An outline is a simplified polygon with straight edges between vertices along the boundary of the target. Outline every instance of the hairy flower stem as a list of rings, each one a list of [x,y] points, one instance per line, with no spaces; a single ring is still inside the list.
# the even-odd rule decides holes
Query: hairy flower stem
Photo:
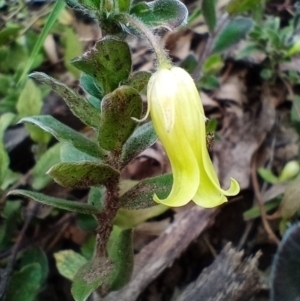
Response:
[[[118,193],[119,181],[119,177],[110,180],[106,186],[105,209],[101,213],[96,216],[98,224],[97,231],[95,257],[107,257],[107,245],[113,225],[113,221],[120,207],[120,203]]]
[[[125,23],[129,24],[137,30],[143,34],[144,34],[152,46],[157,58],[158,68],[165,68],[169,69],[173,66],[172,65],[168,56],[163,46],[161,41],[156,38],[156,37],[148,27],[142,22],[136,18],[130,15],[124,15],[125,20]]]

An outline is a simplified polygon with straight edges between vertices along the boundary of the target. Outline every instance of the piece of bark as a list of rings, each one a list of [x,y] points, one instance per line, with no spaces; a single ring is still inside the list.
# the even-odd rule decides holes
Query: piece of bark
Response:
[[[239,183],[241,189],[245,189],[249,187],[250,183],[251,165],[251,161],[253,156],[262,144],[266,137],[270,133],[275,121],[275,107],[268,86],[264,87],[262,94],[256,96],[261,98],[257,102],[251,101],[248,96],[249,94],[242,82],[240,85],[236,81],[232,86],[239,90],[231,93],[232,95],[239,94],[242,100],[233,99],[235,104],[232,108],[225,111],[223,122],[223,127],[219,134],[220,138],[215,140],[213,151],[214,164],[217,170],[221,184],[225,187],[230,184],[230,178],[236,179]],[[216,97],[221,103],[225,93],[221,90],[216,93]],[[249,107],[251,103],[250,109],[245,110],[245,101]]]
[[[196,239],[213,221],[218,209],[204,209],[197,206],[193,206],[182,212],[176,214],[173,224],[169,227],[156,239],[143,248],[140,253],[135,256],[135,264],[132,279],[124,288],[116,292],[111,293],[102,300],[106,301],[135,301],[143,290],[166,268],[170,266],[181,254],[189,245],[192,241]]]
[[[260,281],[259,272],[257,268],[258,258],[261,254],[257,253],[253,258],[248,258],[242,261],[243,252],[238,252],[231,248],[231,244],[227,244],[220,254],[216,258],[212,264],[202,272],[196,281],[187,286],[186,288],[175,301],[238,301],[248,301],[256,293],[261,289],[262,285]]]

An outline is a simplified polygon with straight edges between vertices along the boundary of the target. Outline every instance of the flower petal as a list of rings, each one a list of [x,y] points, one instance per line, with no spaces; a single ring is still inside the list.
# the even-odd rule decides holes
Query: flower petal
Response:
[[[198,188],[199,184],[199,175],[200,175],[196,159],[190,147],[188,145],[183,151],[185,155],[181,157],[176,157],[168,155],[170,159],[171,164],[173,173],[173,184],[172,189],[169,195],[166,199],[160,199],[154,194],[154,201],[161,203],[168,206],[174,207],[178,207],[188,204],[194,196]],[[170,153],[168,146],[165,146],[166,151]],[[182,150],[177,147],[177,151],[179,152]]]
[[[205,123],[203,123],[202,127],[201,125],[202,132],[200,136],[200,147],[201,149],[199,153],[197,153],[198,163],[200,167],[200,183],[199,188],[193,200],[197,204],[203,207],[207,208],[211,208],[219,205],[227,201],[227,198],[224,196],[232,196],[238,194],[240,190],[239,183],[235,180],[231,178],[231,183],[229,189],[227,190],[222,189],[216,172],[209,155],[206,144],[206,139],[204,134],[203,136],[203,131],[205,131]]]
[[[170,206],[175,207],[186,205],[193,197],[198,189],[200,175],[196,157],[192,149],[186,133],[194,130],[194,125],[193,121],[187,121],[191,118],[189,113],[192,113],[193,109],[185,103],[182,104],[182,100],[180,91],[178,87],[176,79],[170,70],[164,69],[158,71],[150,80],[147,93],[148,100],[151,104],[151,116],[154,127],[159,138],[164,146],[170,161],[173,173],[173,186],[168,198],[161,200],[155,194],[154,201]],[[186,111],[187,107],[189,111]]]

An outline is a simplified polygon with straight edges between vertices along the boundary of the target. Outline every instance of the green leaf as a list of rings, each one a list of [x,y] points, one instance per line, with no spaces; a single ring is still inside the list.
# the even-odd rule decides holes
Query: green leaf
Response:
[[[6,190],[8,186],[15,182],[18,178],[18,175],[12,172],[9,168],[10,160],[7,152],[4,145],[3,140],[4,135],[5,131],[10,124],[14,121],[15,115],[11,113],[6,113],[0,116],[0,187],[2,190]]]
[[[6,249],[11,246],[14,235],[13,235],[15,230],[18,225],[18,221],[21,215],[20,216],[21,210],[21,201],[6,201],[2,214],[1,214],[3,218],[2,224],[0,230],[0,251],[8,250]]]
[[[292,160],[288,162],[287,162],[284,167],[281,171],[279,177],[278,177],[280,182],[284,182],[292,179],[299,174],[300,168],[299,162],[296,160]]]
[[[60,150],[61,144],[57,143],[46,151],[47,152],[43,153],[33,168],[32,173],[32,188],[35,190],[40,190],[47,186],[52,180],[51,177],[46,174],[50,167],[59,162],[60,162]]]
[[[197,58],[193,54],[189,54],[182,62],[181,60],[180,67],[184,69],[189,73],[192,74],[197,66],[198,62]]]
[[[259,168],[258,170],[258,174],[260,175],[262,179],[269,183],[274,184],[278,182],[279,181],[278,177],[277,177],[273,174],[271,170],[263,168]]]
[[[83,53],[83,48],[82,44],[79,39],[78,36],[71,27],[66,27],[64,31],[65,50],[64,57],[64,64],[67,70],[72,73],[75,77],[77,80],[80,76],[81,72],[70,63],[71,60]]]
[[[123,230],[115,226],[110,236],[107,248],[109,259],[105,258],[95,258],[82,266],[75,276],[71,291],[73,296],[76,301],[85,301],[91,293],[97,289],[97,292],[102,296],[106,295],[108,292],[122,288],[130,279],[132,273],[133,265],[132,230]]]
[[[97,221],[94,216],[90,215],[82,214],[77,214],[76,221],[76,225],[81,229],[84,231],[92,231],[94,232],[97,228],[98,224]]]
[[[95,245],[96,241],[96,239],[95,235],[90,235],[87,240],[83,243],[80,249],[83,256],[88,259],[92,259],[94,252]]]
[[[260,46],[255,42],[249,42],[247,41],[242,49],[239,50],[236,54],[235,59],[237,60],[241,60],[248,57],[252,56],[257,53],[262,53],[262,50]]]
[[[101,100],[103,96],[103,92],[99,86],[98,85],[95,79],[91,76],[87,74],[83,73],[82,74],[80,80],[80,85],[84,91],[92,96],[93,96],[99,100],[99,113],[100,111],[100,100]]]
[[[300,293],[299,278],[300,280],[300,271],[299,267],[300,263],[299,261],[300,255],[300,241],[299,237],[300,229],[300,224],[296,222],[296,224],[290,227],[285,234],[280,244],[276,254],[272,265],[270,281],[270,301],[280,301],[284,300],[289,301],[295,301],[299,299]]]
[[[100,111],[91,105],[85,98],[81,96],[76,92],[65,85],[59,82],[53,78],[43,73],[39,72],[35,72],[29,75],[33,78],[39,82],[48,86],[54,90],[58,94],[63,98],[75,116],[77,116],[84,123],[94,128],[98,128],[100,117]]]
[[[100,160],[98,158],[94,157],[91,156],[84,152],[80,151],[71,145],[66,143],[64,144],[62,144],[60,150],[60,161],[63,162],[72,162],[89,161],[98,162],[98,164]]]
[[[214,31],[216,24],[216,18],[215,1],[213,0],[203,0],[202,3],[202,10],[203,16],[208,27],[210,32],[212,33]]]
[[[131,71],[131,56],[129,46],[125,42],[110,38],[106,38],[97,42],[94,48],[72,61],[72,63],[75,67],[96,79],[104,94],[111,92],[118,87],[120,82],[127,79]]]
[[[292,56],[296,55],[300,53],[300,41],[298,40],[294,42],[292,46],[289,46],[291,47],[287,50],[286,55],[286,56],[290,57],[288,56]]]
[[[3,142],[3,139],[5,131],[10,124],[12,124],[13,121],[15,117],[16,116],[12,113],[6,113],[0,116],[0,142]]]
[[[105,190],[105,188],[103,187],[91,187],[89,192],[88,199],[88,204],[90,204],[97,207],[97,208],[101,209],[104,207],[103,202],[103,198]]]
[[[146,87],[151,76],[151,73],[146,71],[138,71],[132,74],[131,74],[128,80],[124,82],[124,84],[133,88],[140,92]]]
[[[99,130],[99,143],[102,148],[112,151],[120,151],[123,145],[132,133],[138,124],[133,118],[139,119],[141,117],[142,109],[142,99],[138,92],[134,89],[128,86],[121,86],[111,93],[105,96],[102,101],[101,120]]]
[[[264,80],[268,80],[272,78],[273,75],[274,77],[274,75],[271,69],[265,68],[261,70],[260,75]]]
[[[82,266],[87,263],[87,259],[80,254],[75,252],[72,250],[65,250],[54,253],[54,257],[56,262],[56,266],[60,274],[66,278],[70,280],[74,279],[75,275]]]
[[[88,139],[86,137],[60,122],[51,116],[47,115],[42,116],[36,116],[24,118],[18,122],[26,122],[37,125],[45,131],[51,134],[59,141],[63,143],[68,143],[73,146],[77,149],[90,155],[94,157],[102,158],[106,155],[104,153],[95,143]]]
[[[224,28],[216,38],[215,43],[213,49],[213,53],[220,52],[221,52],[227,49],[236,44],[246,36],[247,34],[251,29],[253,25],[254,24],[252,19],[243,17],[236,17]]]
[[[281,214],[281,216],[287,219],[292,218],[296,213],[300,207],[300,200],[299,196],[300,192],[300,178],[298,175],[298,177],[290,182],[285,191],[279,210]]]
[[[187,21],[188,12],[186,6],[181,2],[177,0],[155,0],[157,1],[145,2],[141,2],[132,7],[130,14],[134,15],[144,23],[148,26],[153,28],[158,27],[165,26],[170,27],[173,29],[181,25]]]
[[[215,74],[219,72],[223,68],[224,64],[220,54],[212,54],[206,59],[203,65],[203,72],[206,73],[211,73]]]
[[[9,157],[3,143],[1,141],[0,144],[0,184],[2,187],[2,184],[5,180],[6,175],[8,171],[10,162]]]
[[[262,0],[231,0],[229,4],[227,5],[226,9],[228,13],[233,15],[237,14],[241,14],[253,9],[258,5],[262,3]]]
[[[200,82],[200,86],[202,89],[213,90],[218,89],[220,86],[219,80],[217,76],[213,74],[205,74],[201,77]]]
[[[38,53],[42,47],[48,34],[58,18],[61,12],[64,8],[66,4],[64,1],[56,1],[52,10],[43,28],[35,45],[33,51],[32,49],[31,55],[26,65],[20,78],[21,82],[25,77],[33,64]]]
[[[169,209],[169,207],[159,204],[161,205],[154,206],[149,208],[133,210],[124,209],[120,209],[118,212],[116,217],[113,224],[123,229],[130,229],[135,227],[149,219],[157,216],[163,213]]]
[[[28,79],[26,83],[19,96],[16,108],[21,118],[40,114],[41,109],[43,105],[41,90],[36,86],[32,80]],[[29,131],[31,138],[35,141],[47,144],[50,140],[50,136],[40,129],[26,124],[26,129]]]
[[[20,271],[14,273],[10,282],[5,299],[5,301],[34,301],[41,285],[42,273],[40,264],[36,263],[32,263],[22,268]]]
[[[99,164],[92,162],[85,161],[83,162],[78,162],[60,163],[53,166],[47,173],[59,184],[66,187],[79,188],[86,188],[92,186],[105,185],[111,179],[118,176],[119,172],[108,165],[104,164]]]
[[[87,8],[91,10],[98,10],[100,9],[101,1],[99,0],[77,0],[79,4],[86,8]]]
[[[122,208],[132,210],[137,209],[141,209],[151,207],[157,205],[153,200],[153,195],[156,194],[160,198],[166,198],[169,194],[171,190],[173,183],[173,176],[170,174],[167,174],[160,176],[146,179],[141,181],[131,189],[121,196],[120,200]]]
[[[18,25],[17,27],[7,27],[1,30],[0,33],[0,46],[6,46],[17,38],[21,29]]]
[[[260,206],[255,206],[250,209],[244,212],[243,217],[245,221],[251,220],[261,216],[261,211],[259,207]],[[274,209],[278,207],[281,201],[281,198],[276,198],[274,199],[269,201],[264,204],[265,210],[267,212],[269,212]]]
[[[49,272],[48,262],[47,257],[45,252],[39,248],[35,247],[32,247],[23,252],[21,259],[21,266],[24,267],[34,262],[39,264],[41,268],[41,285],[45,282]]]
[[[117,1],[118,9],[121,12],[125,12],[125,13],[129,11],[131,6],[132,0],[119,0]]]
[[[89,261],[79,269],[74,278],[71,290],[71,292],[75,300],[76,301],[85,301],[89,297],[92,292],[96,290],[113,271],[113,266],[111,262],[106,258],[95,258]]]
[[[295,123],[300,121],[300,97],[299,95],[295,95],[294,99],[293,100],[293,104],[291,112],[291,120]]]
[[[7,168],[5,173],[4,180],[1,182],[0,187],[3,191],[7,190],[7,188],[17,182],[22,176],[20,173],[16,173],[11,170],[12,169]]]
[[[20,190],[16,189],[18,190],[13,190],[8,193],[8,195],[21,195],[32,199],[37,202],[57,208],[84,214],[97,214],[101,212],[99,209],[94,206],[88,204],[56,198],[45,195],[41,193],[30,191],[24,190]]]
[[[128,283],[131,277],[133,269],[133,258],[132,235],[132,229],[124,230],[116,226],[114,226],[109,239],[107,248],[108,250],[108,255],[110,259],[114,264],[113,271],[108,279],[107,279],[105,284],[107,292],[118,290]]]
[[[218,123],[217,119],[216,118],[212,118],[212,119],[207,120],[206,125],[206,133],[215,133],[217,129]]]
[[[124,145],[122,150],[121,161],[121,167],[124,167],[133,159],[147,148],[154,144],[157,139],[157,136],[155,131],[151,122],[149,122],[144,124],[137,128],[134,132],[129,138]]]

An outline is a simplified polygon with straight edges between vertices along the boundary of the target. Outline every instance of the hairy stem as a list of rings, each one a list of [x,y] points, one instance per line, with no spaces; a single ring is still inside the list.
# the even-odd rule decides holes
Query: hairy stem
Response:
[[[157,59],[158,67],[161,68],[168,68],[168,69],[172,67],[172,65],[168,56],[162,44],[161,40],[158,40],[156,37],[148,27],[142,22],[136,18],[130,15],[124,14],[123,16],[125,20],[124,21],[129,24],[137,30],[142,33],[143,33],[150,43],[156,55]]]
[[[103,212],[102,212],[96,216],[98,222],[97,233],[96,245],[95,256],[99,258],[100,257],[107,257],[107,248],[106,248],[113,225],[113,221],[115,217],[120,206],[119,196],[118,195],[119,177],[116,177],[109,182],[106,186],[105,208]]]

